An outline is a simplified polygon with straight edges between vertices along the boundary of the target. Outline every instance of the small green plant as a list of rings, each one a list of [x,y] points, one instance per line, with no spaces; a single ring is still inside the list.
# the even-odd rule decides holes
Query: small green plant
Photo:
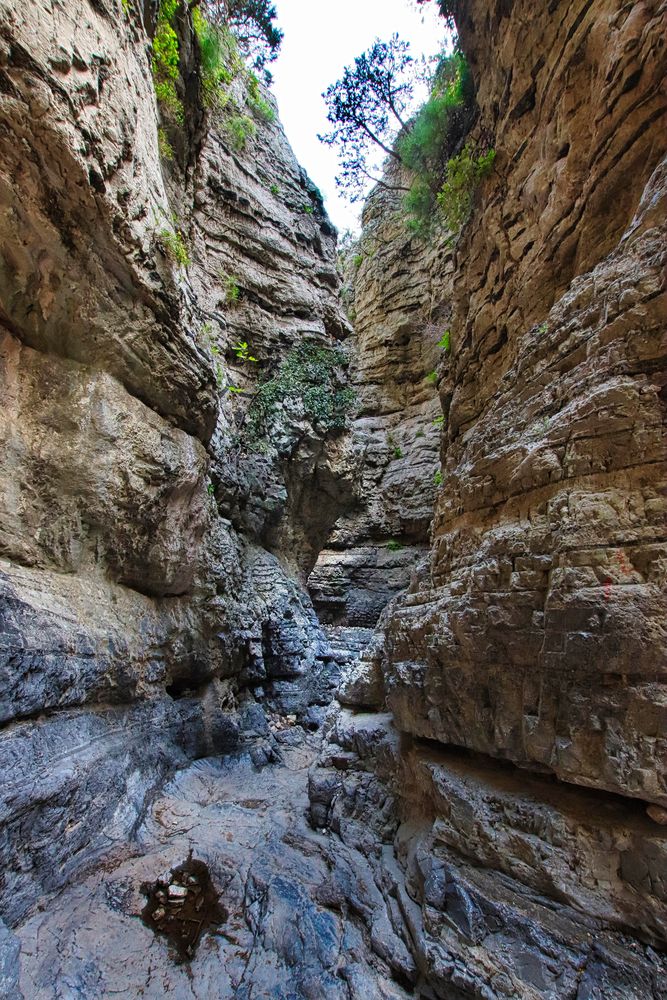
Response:
[[[432,384],[436,384],[438,380],[438,375],[437,371],[432,371],[425,376],[426,380]]]
[[[179,124],[183,124],[184,118],[183,104],[177,94],[176,83],[180,74],[180,57],[178,39],[173,26],[180,0],[161,0],[158,13],[156,32],[153,41],[151,66],[156,97],[162,113]]]
[[[364,255],[362,253],[358,253],[353,256],[352,261],[353,265],[356,271],[360,267],[364,259]]]
[[[213,336],[213,328],[211,322],[205,322],[200,329],[200,334],[205,346],[211,355],[214,362],[214,372],[217,384],[222,385],[224,377],[223,367],[220,361],[221,352],[219,347]]]
[[[404,208],[406,213],[408,230],[416,236],[425,237],[431,228],[434,215],[433,210],[434,197],[428,179],[416,177],[404,199]]]
[[[213,484],[209,482],[207,486],[206,491],[209,496],[211,496],[215,494],[215,488]]]
[[[188,251],[184,240],[182,234],[178,231],[162,228],[158,234],[159,240],[163,250],[172,260],[183,268],[188,268],[190,261]]]
[[[243,388],[231,385],[227,386],[227,391],[232,394],[241,394],[247,391]]]
[[[227,120],[224,125],[224,131],[234,150],[241,152],[245,148],[247,141],[256,135],[256,127],[251,118],[244,114],[234,113]]]
[[[159,154],[162,159],[170,161],[174,159],[174,152],[165,130],[161,125],[157,130],[158,146]]]
[[[399,459],[403,457],[403,452],[401,448],[398,445],[394,447],[393,452],[395,459]]]
[[[434,474],[434,484],[438,487],[442,486],[443,482],[443,475],[441,471],[437,470]]]
[[[227,305],[233,306],[239,302],[241,291],[236,276],[222,271],[220,275],[222,283],[224,298]]]
[[[390,539],[387,544],[387,549],[392,552],[396,552],[401,550],[405,547],[401,543],[394,539]]]
[[[314,207],[311,205],[308,205],[304,206],[303,211],[305,214],[312,215],[314,214]]]
[[[273,183],[270,187],[270,191],[272,195],[277,196],[280,192],[279,186],[277,184]]]
[[[131,7],[130,0],[121,0],[121,4],[124,14],[128,15],[131,9]]]
[[[269,123],[275,121],[275,111],[269,102],[262,96],[258,77],[252,72],[248,72],[246,87],[247,89],[247,102],[253,114],[257,117]]]
[[[446,352],[449,353],[451,349],[451,335],[449,330],[445,330],[442,336],[438,342],[436,346],[442,349]]]
[[[416,439],[425,437],[424,431],[420,429],[416,431],[415,436]]]
[[[548,327],[548,323],[545,321],[537,327],[537,331],[536,331],[539,335],[543,335],[547,333]]]
[[[444,427],[445,419],[444,415],[440,415],[432,422],[434,426],[440,428]]]
[[[448,229],[453,233],[458,232],[470,216],[475,192],[480,183],[492,170],[496,154],[493,149],[476,156],[472,144],[468,142],[460,153],[447,162],[445,181],[436,198]]]
[[[246,341],[242,341],[234,345],[233,349],[237,359],[243,362],[257,362],[257,358],[251,355],[249,346]]]
[[[213,337],[213,327],[211,322],[207,320],[200,329],[200,335],[211,354],[215,355],[219,354],[219,349]]]

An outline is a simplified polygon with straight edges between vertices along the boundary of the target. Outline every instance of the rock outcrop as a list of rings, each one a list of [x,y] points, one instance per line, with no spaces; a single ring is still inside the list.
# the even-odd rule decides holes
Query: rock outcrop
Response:
[[[434,272],[440,275],[451,255],[445,245],[437,245],[427,251],[408,234],[395,194],[378,187],[365,206],[363,235],[348,257],[348,308],[354,319],[354,363],[351,375],[358,394],[358,409],[352,429],[353,446],[361,459],[354,506],[337,520],[307,582],[321,621],[343,627],[374,627],[389,600],[408,586],[414,565],[426,555],[438,473],[441,413],[434,381],[443,352],[437,345],[449,321],[449,301],[437,298],[432,282]]]
[[[388,698],[403,730],[552,772],[567,781],[665,803],[665,610],[662,569],[664,524],[661,378],[664,344],[664,133],[659,123],[664,107],[663,11],[660,4],[590,5],[571,3],[538,13],[516,4],[510,17],[472,4],[460,32],[476,74],[482,123],[495,135],[496,169],[482,192],[481,205],[457,244],[452,325],[453,391],[444,398],[447,420],[442,489],[436,506],[430,571],[422,587],[398,613],[389,629]],[[518,42],[519,19],[541,40],[538,55]],[[414,662],[421,664],[422,680],[413,683]]]

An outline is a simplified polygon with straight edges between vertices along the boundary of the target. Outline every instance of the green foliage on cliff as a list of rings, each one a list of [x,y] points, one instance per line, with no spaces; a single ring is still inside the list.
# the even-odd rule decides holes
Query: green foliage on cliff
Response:
[[[214,106],[218,103],[224,87],[229,86],[243,70],[243,64],[234,37],[226,26],[213,24],[206,19],[199,8],[195,8],[192,13],[192,20],[199,47],[202,96],[204,104],[209,107]]]
[[[157,132],[159,153],[162,158],[170,161],[174,159],[174,152],[165,129],[160,125]]]
[[[234,149],[241,150],[256,131],[256,126],[251,116],[271,122],[275,116],[272,106],[262,94],[258,77],[245,66],[244,57],[250,57],[254,44],[274,54],[283,36],[272,24],[276,15],[273,6],[261,0],[205,0],[203,7],[184,8],[183,0],[160,0],[156,30],[152,46],[151,66],[157,100],[163,119],[173,125],[183,125],[184,109],[177,87],[181,70],[176,18],[189,12],[198,47],[202,104],[221,114],[224,121],[223,130]],[[161,141],[161,154],[168,158],[169,143],[163,130],[165,141]],[[263,66],[267,58],[266,54],[254,59],[255,65]],[[240,78],[242,85],[235,88],[231,85]]]
[[[446,169],[446,177],[442,187],[437,196],[437,201],[443,215],[447,228],[454,232],[458,231],[470,215],[474,193],[482,179],[491,172],[495,158],[495,150],[491,149],[476,156],[472,144],[468,143],[459,154],[448,161]]]
[[[450,147],[467,123],[470,106],[474,100],[472,81],[467,62],[461,53],[456,52],[452,55],[441,58],[435,74],[430,96],[417,113],[408,131],[399,138],[397,147],[403,163],[411,169],[426,175],[441,165],[444,151]]]
[[[161,0],[158,15],[156,32],[153,40],[151,65],[156,95],[162,114],[180,124],[183,122],[184,114],[183,104],[177,94],[176,83],[179,77],[180,58],[178,40],[174,27],[174,23],[180,4],[180,0]]]
[[[484,140],[475,147],[466,142],[476,118],[477,108],[473,78],[463,53],[457,49],[452,55],[443,55],[432,78],[430,97],[409,121],[404,121],[404,114],[410,105],[417,69],[406,43],[395,34],[387,43],[378,41],[344,70],[343,76],[324,92],[331,132],[319,137],[324,143],[338,146],[341,170],[336,183],[348,192],[351,202],[364,195],[371,180],[388,190],[405,191],[403,203],[408,228],[419,236],[427,236],[433,227],[445,227],[455,234],[469,217],[475,191],[480,182],[492,169],[495,153]],[[386,154],[385,173],[382,180],[372,176],[372,157],[379,150]],[[450,19],[455,5],[441,4],[443,14]],[[386,169],[391,160],[400,164],[400,168]]]
[[[342,77],[330,86],[322,95],[328,107],[327,119],[332,127],[330,131],[317,137],[324,143],[338,148],[340,171],[336,179],[337,185],[346,191],[351,201],[364,197],[369,181],[378,180],[373,175],[379,165],[373,162],[379,148],[389,158],[400,161],[399,153],[393,148],[397,130],[406,128],[405,118],[413,95],[414,85],[414,61],[409,52],[409,45],[395,34],[386,43],[377,39],[371,47],[354,60],[354,64],[345,68]]]
[[[268,0],[201,0],[206,18],[213,25],[226,27],[233,33],[243,57],[259,71],[263,71],[266,77],[271,78],[265,66],[276,58],[283,38],[283,33],[276,25],[277,12],[274,4]]]
[[[259,386],[249,407],[245,429],[245,439],[252,449],[260,449],[282,409],[298,410],[323,432],[344,429],[347,415],[354,405],[356,398],[355,392],[344,384],[340,370],[349,364],[345,352],[311,343],[306,343],[293,348],[281,363],[274,375]]]
[[[253,362],[257,362],[258,359],[250,353],[250,347],[247,341],[240,341],[232,347],[237,360],[238,360],[244,363]]]
[[[451,335],[450,330],[445,330],[436,345],[447,353],[449,353],[451,349]]]
[[[187,268],[190,262],[188,250],[181,232],[164,228],[159,231],[158,235],[161,246],[166,255],[170,257],[174,262],[183,267]]]
[[[192,14],[193,24],[199,47],[202,102],[214,115],[222,132],[234,150],[241,151],[256,134],[257,127],[252,117],[266,121],[273,121],[276,116],[271,105],[262,94],[260,82],[257,76],[245,66],[237,40],[227,24],[212,22],[196,7]]]
[[[232,306],[236,305],[239,301],[241,292],[237,277],[221,270],[220,275],[225,301],[227,305]]]
[[[244,114],[233,113],[225,122],[224,127],[224,131],[233,148],[237,151],[242,151],[245,147],[248,141],[256,135],[257,127],[251,118]]]
[[[466,60],[460,52],[442,58],[435,73],[430,96],[414,117],[409,130],[399,137],[397,147],[403,163],[414,175],[404,203],[409,229],[423,236],[437,219],[437,197],[446,175],[448,161],[471,126],[475,113],[475,100],[473,83]]]
[[[247,76],[247,82],[246,86],[247,94],[247,102],[252,112],[258,117],[268,122],[272,122],[276,119],[274,110],[267,100],[261,94],[259,78],[251,71]]]

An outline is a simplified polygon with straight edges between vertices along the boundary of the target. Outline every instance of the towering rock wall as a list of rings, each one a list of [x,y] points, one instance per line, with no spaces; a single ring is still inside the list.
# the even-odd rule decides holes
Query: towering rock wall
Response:
[[[424,249],[416,269],[417,285],[426,266],[435,315],[450,315],[451,358],[438,369],[443,414],[442,483],[436,498],[429,562],[415,575],[408,593],[390,604],[381,630],[340,697],[355,708],[332,721],[329,746],[311,777],[312,815],[352,844],[372,824],[393,848],[375,861],[376,879],[394,881],[404,939],[413,953],[415,988],[440,997],[664,997],[667,758],[664,507],[665,209],[665,3],[576,0],[545,5],[474,0],[457,5],[461,44],[475,76],[480,114],[471,139],[490,140],[496,151],[495,168],[476,193],[473,213],[456,242],[452,259]],[[364,294],[357,285],[356,309],[364,316]],[[386,829],[390,802],[397,825]],[[363,714],[371,706],[390,714]]]
[[[66,5],[3,3],[0,21],[0,313],[2,340],[0,371],[0,766],[2,774],[3,915],[13,921],[44,891],[61,884],[132,830],[153,785],[183,759],[237,746],[247,703],[257,687],[280,708],[303,713],[325,688],[328,663],[315,614],[296,576],[310,570],[319,541],[347,504],[352,470],[343,446],[291,400],[276,413],[262,448],[249,448],[241,433],[257,383],[271,374],[294,346],[309,338],[327,349],[349,329],[338,303],[333,234],[316,191],[296,162],[279,124],[256,116],[256,134],[241,151],[201,104],[191,21],[179,22],[184,126],[169,129],[174,158],[165,160],[150,66],[151,4],[77,0]],[[246,340],[256,361],[243,363],[234,347]],[[329,504],[312,502],[321,483],[326,485]]]
[[[295,162],[279,126],[259,117],[246,149],[203,106],[191,19],[178,19],[183,125],[161,136],[149,61],[156,5],[78,0],[64,5],[3,3],[0,24],[0,449],[0,840],[2,917],[20,934],[24,996],[50,996],[66,982],[82,996],[285,992],[373,997],[665,1000],[666,864],[664,522],[661,383],[665,321],[664,2],[476,0],[458,4],[461,41],[476,78],[480,116],[472,139],[493,137],[497,160],[454,247],[409,238],[393,199],[378,191],[367,206],[355,284],[356,341],[339,304],[333,234],[316,191]],[[144,869],[179,863],[193,842],[204,851],[229,907],[234,934],[210,941],[200,965],[155,973],[149,929],[135,930]],[[250,733],[268,734],[265,707],[316,727],[341,660],[361,646],[382,613],[381,625],[328,717],[327,741],[309,777],[310,829],[305,829],[305,774],[316,749],[299,725],[251,744]],[[0,989],[18,997],[18,943],[0,923]],[[359,402],[352,434],[341,434],[344,365],[343,339]],[[323,621],[346,631],[333,658],[304,589],[306,578]],[[236,756],[166,775],[195,758],[245,749]],[[257,768],[284,750],[288,764],[275,773]],[[449,355],[436,346],[445,328],[452,332]]]
[[[354,320],[354,362],[351,373],[358,397],[357,412],[352,428],[352,446],[359,457],[360,474],[357,481],[354,506],[338,519],[309,579],[309,588],[321,620],[335,625],[373,628],[389,600],[408,586],[414,565],[426,556],[439,467],[441,411],[435,384],[436,372],[445,359],[438,343],[450,320],[449,296],[442,298],[441,276],[450,270],[451,253],[444,240],[427,249],[408,234],[396,189],[407,180],[396,167],[388,178],[391,187],[375,189],[364,208],[362,236],[348,257],[348,309]]]
[[[457,244],[452,329],[454,390],[444,401],[448,417],[443,484],[436,507],[430,575],[421,591],[396,618],[390,632],[389,697],[403,727],[413,733],[547,770],[573,782],[666,804],[664,685],[664,531],[661,378],[664,324],[664,61],[661,4],[583,5],[573,3],[536,14],[515,5],[510,17],[497,9],[471,5],[460,29],[477,79],[482,123],[495,135],[496,170],[480,195],[480,207]],[[541,38],[539,49],[519,41],[518,22],[530,24],[530,37]],[[411,683],[410,661],[422,662],[422,684]]]

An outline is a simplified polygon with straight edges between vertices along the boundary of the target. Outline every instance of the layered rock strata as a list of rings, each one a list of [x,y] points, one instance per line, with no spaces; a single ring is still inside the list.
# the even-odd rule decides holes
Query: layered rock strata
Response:
[[[426,249],[407,232],[400,199],[392,189],[377,188],[363,210],[363,234],[348,258],[347,306],[354,321],[354,362],[351,375],[358,394],[358,411],[352,427],[353,446],[362,459],[354,507],[337,519],[307,583],[318,614],[325,623],[354,627],[374,627],[389,600],[408,586],[413,570],[427,551],[439,466],[441,411],[435,385],[436,372],[446,360],[438,343],[447,327],[450,313],[448,297],[439,297],[442,288],[433,286],[433,277],[447,271],[451,253],[443,239]],[[397,186],[407,180],[397,170],[391,184]]]
[[[664,74],[664,11],[660,4],[569,4],[540,12],[515,4],[511,16],[485,4],[469,5],[460,33],[477,78],[481,122],[495,136],[496,168],[479,195],[478,208],[456,245],[452,325],[453,391],[443,399],[448,416],[441,490],[436,503],[430,569],[419,589],[396,614],[388,631],[387,694],[402,730],[551,772],[568,781],[665,804],[665,665],[663,381],[665,310]],[[519,22],[541,39],[538,54],[518,42]]]
[[[338,300],[333,233],[315,189],[296,162],[279,123],[264,109],[244,150],[236,149],[221,113],[204,111],[199,93],[197,51],[189,18],[178,21],[184,126],[161,126],[150,71],[151,5],[79,0],[65,5],[4,3],[0,27],[0,319],[2,328],[0,374],[0,719],[1,723],[3,914],[14,923],[44,891],[52,891],[130,835],[153,788],[188,758],[234,749],[243,738],[246,702],[255,691],[277,711],[304,714],[327,698],[337,668],[297,574],[308,573],[317,547],[349,500],[352,466],[336,432],[328,433],[295,404],[277,412],[266,447],[253,451],[239,436],[254,389],[296,345],[310,339],[327,349],[349,329]],[[243,361],[236,346],[244,340],[256,361]],[[329,505],[312,499],[325,484]],[[246,101],[242,81],[236,81],[235,100]]]
[[[471,139],[493,140],[497,159],[454,246],[411,238],[386,191],[368,203],[354,284],[355,342],[339,303],[332,231],[316,191],[297,165],[278,124],[260,119],[245,151],[201,104],[196,46],[188,16],[178,21],[184,127],[168,126],[174,160],[165,159],[148,61],[155,6],[78,0],[65,6],[5,4],[0,25],[0,317],[2,324],[0,521],[1,821],[0,993],[15,998],[275,996],[363,998],[664,1000],[667,975],[665,785],[663,410],[665,218],[664,3],[576,0],[540,6],[474,0],[458,7],[461,43],[475,75],[480,115]],[[138,920],[141,882],[162,879],[192,851],[208,865],[229,919],[183,968]],[[352,434],[326,424],[276,382],[305,341],[328,352],[345,338],[358,400]],[[344,384],[345,359],[336,351],[323,367],[332,392]],[[253,406],[274,379],[259,448]],[[307,577],[327,638],[303,587]],[[342,669],[339,704],[326,708]],[[451,353],[436,347],[449,328]]]
[[[389,603],[375,639],[340,688],[339,698],[354,711],[339,715],[310,784],[313,816],[352,843],[381,801],[393,798],[397,829],[384,828],[376,878],[398,861],[405,880],[403,916],[414,946],[416,995],[451,997],[664,997],[667,836],[661,823],[666,793],[664,502],[665,160],[665,7],[659,3],[495,4],[481,1],[459,6],[460,41],[474,73],[480,114],[470,139],[496,148],[494,171],[475,194],[472,216],[456,240],[452,258],[429,263],[436,313],[450,307],[451,357],[438,371],[443,414],[442,485],[437,494],[429,560],[414,576],[408,594]]]

